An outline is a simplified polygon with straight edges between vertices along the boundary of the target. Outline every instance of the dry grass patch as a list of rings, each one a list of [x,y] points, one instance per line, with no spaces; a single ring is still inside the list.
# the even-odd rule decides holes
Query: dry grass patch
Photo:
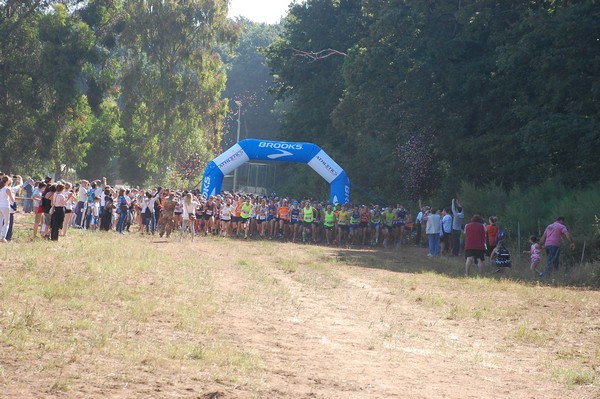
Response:
[[[216,393],[224,398],[344,397],[348,398],[464,396],[463,386],[469,386],[471,395],[485,398],[491,391],[502,398],[514,397],[505,387],[519,387],[516,398],[538,397],[543,390],[549,397],[592,398],[600,383],[600,301],[599,292],[542,286],[496,276],[464,278],[461,259],[427,259],[420,248],[403,247],[399,250],[345,249],[272,242],[201,237],[194,243],[165,242],[146,237],[73,231],[68,239],[56,243],[20,241],[0,247],[4,260],[0,265],[0,391],[11,397],[207,397]]]

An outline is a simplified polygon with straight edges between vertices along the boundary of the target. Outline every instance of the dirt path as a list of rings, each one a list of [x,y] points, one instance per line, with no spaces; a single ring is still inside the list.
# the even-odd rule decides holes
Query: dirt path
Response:
[[[419,284],[429,284],[426,278],[367,268],[341,266],[324,278],[331,286],[299,281],[294,274],[275,269],[270,276],[278,287],[289,294],[286,306],[257,306],[231,306],[226,309],[223,320],[227,323],[228,338],[245,349],[259,353],[265,365],[265,371],[257,388],[259,397],[330,398],[558,398],[600,398],[592,389],[580,388],[567,389],[562,385],[548,380],[539,365],[540,349],[534,345],[517,345],[508,341],[506,321],[452,320],[433,306],[421,306],[422,298],[403,297],[398,281],[411,286],[410,290],[416,291]],[[231,272],[230,265],[220,265],[218,288],[224,292],[248,289],[240,279],[240,274]],[[596,302],[593,312],[600,316],[600,304]],[[515,303],[507,302],[504,306],[518,306],[519,298]],[[297,247],[285,249],[295,253]],[[452,294],[440,292],[441,297]]]

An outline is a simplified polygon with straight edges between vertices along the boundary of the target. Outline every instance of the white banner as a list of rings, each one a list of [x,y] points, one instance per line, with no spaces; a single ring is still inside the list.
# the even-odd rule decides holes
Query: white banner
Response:
[[[249,161],[249,157],[248,156],[243,149],[239,144],[235,144],[225,152],[213,160],[213,161],[225,176],[243,164]]]
[[[343,170],[339,165],[322,150],[307,164],[310,166],[322,177],[329,183],[336,179]]]

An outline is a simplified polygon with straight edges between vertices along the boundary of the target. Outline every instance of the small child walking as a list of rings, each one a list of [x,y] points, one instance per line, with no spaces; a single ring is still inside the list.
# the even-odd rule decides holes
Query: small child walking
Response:
[[[538,270],[538,266],[540,262],[541,258],[542,247],[538,243],[539,240],[537,236],[531,236],[529,241],[530,241],[531,246],[529,251],[523,251],[530,254],[530,269],[532,273],[533,278],[540,277],[542,276],[542,272]]]

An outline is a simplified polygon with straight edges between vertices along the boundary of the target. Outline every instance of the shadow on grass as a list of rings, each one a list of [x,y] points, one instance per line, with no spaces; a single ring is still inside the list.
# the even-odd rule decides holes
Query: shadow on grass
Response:
[[[392,271],[393,272],[418,274],[430,272],[453,278],[465,278],[465,259],[461,256],[456,257],[444,256],[431,258],[426,256],[427,252],[425,248],[410,246],[405,246],[398,249],[376,249],[370,248],[334,249],[334,255],[337,261],[345,263],[351,266]],[[600,264],[589,264],[571,267],[565,271],[564,267],[558,272],[545,279],[533,279],[529,268],[529,260],[525,257],[513,258],[513,266],[509,268],[497,268],[489,265],[487,258],[482,277],[497,279],[504,279],[529,285],[534,284],[561,287],[582,288],[596,290],[600,290]],[[477,268],[472,266],[470,276],[477,276]]]

